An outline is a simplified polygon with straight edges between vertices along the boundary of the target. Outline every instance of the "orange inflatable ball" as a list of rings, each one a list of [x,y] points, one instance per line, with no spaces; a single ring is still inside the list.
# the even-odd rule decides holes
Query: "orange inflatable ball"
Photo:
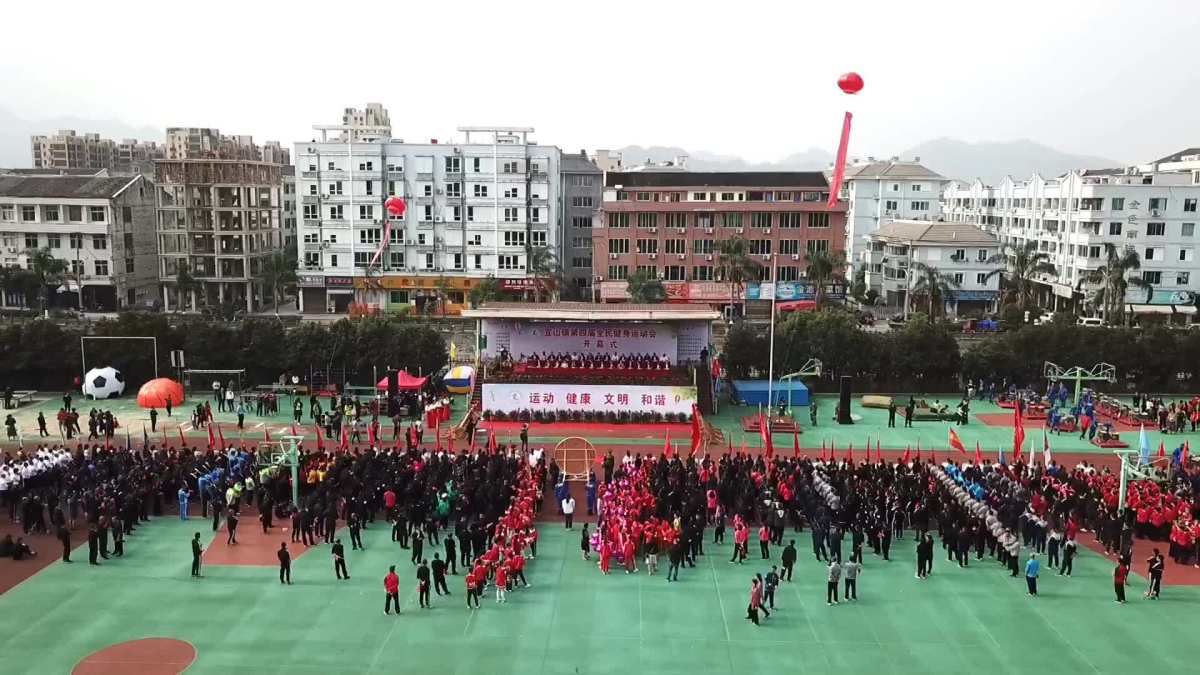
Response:
[[[182,385],[175,381],[168,378],[156,378],[145,383],[139,390],[137,398],[138,405],[143,408],[165,408],[168,398],[174,408],[184,403],[184,393]]]

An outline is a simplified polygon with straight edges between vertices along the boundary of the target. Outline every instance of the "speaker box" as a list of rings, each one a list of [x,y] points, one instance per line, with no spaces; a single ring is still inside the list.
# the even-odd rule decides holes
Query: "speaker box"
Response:
[[[851,376],[841,376],[840,380],[839,401],[837,412],[837,422],[840,424],[854,424],[850,415],[851,395]]]

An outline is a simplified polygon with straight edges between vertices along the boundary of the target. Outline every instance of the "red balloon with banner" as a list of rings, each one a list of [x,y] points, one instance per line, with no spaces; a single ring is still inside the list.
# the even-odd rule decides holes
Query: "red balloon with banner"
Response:
[[[392,196],[385,200],[384,206],[390,215],[397,216],[402,216],[406,210],[406,202],[401,198],[396,196]]]
[[[392,196],[384,201],[385,209],[392,218],[399,218],[403,216],[406,210],[406,202],[401,198],[396,196]],[[389,244],[392,227],[391,217],[385,223],[384,233],[381,242],[370,263],[372,267],[376,265],[381,257],[385,247]]]
[[[846,111],[844,115],[842,130],[834,167],[827,207],[832,209],[836,206],[841,185],[843,181],[852,117],[851,111]],[[857,72],[849,72],[842,75],[838,80],[838,86],[844,93],[852,95],[856,94],[864,88],[863,78]]]

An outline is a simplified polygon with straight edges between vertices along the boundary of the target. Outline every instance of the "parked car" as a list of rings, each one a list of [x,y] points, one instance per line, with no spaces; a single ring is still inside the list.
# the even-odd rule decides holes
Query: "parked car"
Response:
[[[1104,325],[1103,319],[1099,317],[1081,317],[1077,319],[1077,325],[1080,326],[1098,327]]]

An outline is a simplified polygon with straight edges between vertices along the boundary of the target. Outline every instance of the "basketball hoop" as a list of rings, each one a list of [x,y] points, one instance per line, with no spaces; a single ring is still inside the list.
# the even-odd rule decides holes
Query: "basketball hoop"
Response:
[[[581,437],[567,437],[557,443],[552,452],[552,457],[561,469],[565,480],[570,481],[586,481],[596,456],[596,449],[590,441]]]

